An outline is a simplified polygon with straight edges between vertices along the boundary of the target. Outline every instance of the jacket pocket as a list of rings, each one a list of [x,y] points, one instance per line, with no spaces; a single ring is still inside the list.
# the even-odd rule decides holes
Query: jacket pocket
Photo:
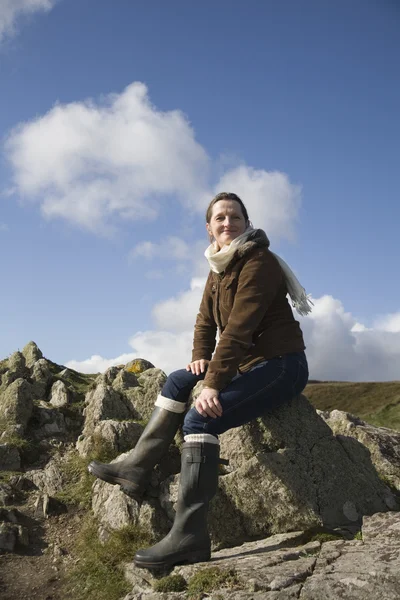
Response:
[[[235,286],[236,286],[238,277],[234,274],[232,274],[225,278],[224,279],[222,283],[225,288],[225,289],[229,289]]]
[[[236,292],[238,279],[237,275],[230,275],[223,279],[220,285],[220,303],[226,310],[230,310],[232,308],[235,294]]]

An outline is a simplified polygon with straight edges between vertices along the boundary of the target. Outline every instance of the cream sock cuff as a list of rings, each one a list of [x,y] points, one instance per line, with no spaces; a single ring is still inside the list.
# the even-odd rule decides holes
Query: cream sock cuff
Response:
[[[176,413],[183,413],[186,409],[186,403],[176,401],[165,397],[159,394],[155,402],[155,406],[163,408],[168,411]]]
[[[187,442],[192,442],[209,443],[219,445],[219,439],[214,436],[210,434],[189,434],[185,436],[184,437],[184,441]]]

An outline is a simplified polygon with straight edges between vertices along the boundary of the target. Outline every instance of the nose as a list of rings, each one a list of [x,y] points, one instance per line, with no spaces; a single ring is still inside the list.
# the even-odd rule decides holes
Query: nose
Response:
[[[224,227],[230,227],[232,225],[233,221],[231,217],[227,216],[226,216],[223,222]]]

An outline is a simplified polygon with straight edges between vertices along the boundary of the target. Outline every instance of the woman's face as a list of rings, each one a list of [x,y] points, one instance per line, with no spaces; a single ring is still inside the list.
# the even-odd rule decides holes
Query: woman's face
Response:
[[[246,229],[246,224],[244,216],[241,209],[241,205],[237,201],[224,199],[217,202],[213,205],[212,214],[210,222],[206,224],[207,230],[209,234],[213,235],[219,247],[220,248],[231,243],[233,239],[244,233]]]

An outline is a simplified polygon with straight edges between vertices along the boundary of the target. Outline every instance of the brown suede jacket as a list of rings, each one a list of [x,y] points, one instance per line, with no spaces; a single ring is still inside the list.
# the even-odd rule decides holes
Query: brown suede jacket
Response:
[[[238,372],[246,372],[259,362],[287,353],[305,350],[302,332],[286,297],[287,289],[280,265],[269,249],[269,241],[263,230],[257,229],[245,243],[239,247],[225,271],[218,274],[210,270],[195,326],[192,357],[192,361],[203,359],[210,360],[205,378],[205,386],[219,390],[223,389]],[[221,336],[215,350],[217,327]]]

